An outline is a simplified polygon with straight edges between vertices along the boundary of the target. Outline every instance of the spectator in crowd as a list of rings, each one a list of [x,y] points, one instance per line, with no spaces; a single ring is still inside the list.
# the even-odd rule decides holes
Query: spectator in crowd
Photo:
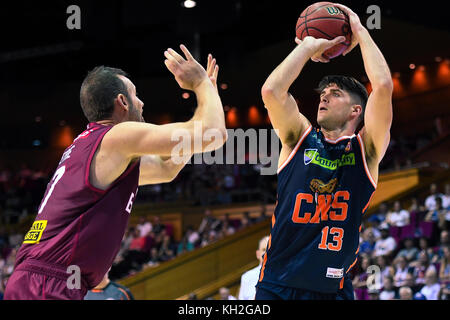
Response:
[[[189,235],[187,232],[182,238],[179,244],[178,243],[176,255],[179,255],[185,252],[187,252],[191,251],[195,249],[195,247],[193,243],[189,241]]]
[[[213,230],[217,231],[220,227],[221,221],[213,216],[211,211],[208,207],[204,212],[204,216],[201,222],[198,230],[199,234],[202,234],[209,231],[209,230]]]
[[[444,188],[445,192],[445,193],[442,197],[443,201],[442,202],[443,206],[445,209],[450,210],[450,183],[446,183]]]
[[[244,273],[241,277],[240,288],[238,296],[239,300],[254,300],[256,292],[256,288],[255,287],[257,283],[259,276],[264,254],[265,254],[269,238],[268,236],[264,236],[258,243],[258,247],[256,251],[256,257],[259,262],[258,266]]]
[[[230,294],[230,290],[228,288],[224,287],[223,287],[219,289],[220,300],[238,300],[235,297]]]
[[[137,226],[135,227],[139,230],[140,234],[140,237],[146,237],[152,230],[152,225],[150,221],[146,221],[148,220],[144,217],[142,216],[140,217],[139,218],[139,222]]]
[[[427,210],[431,211],[436,210],[436,197],[438,197],[442,199],[442,194],[438,192],[437,184],[436,183],[432,183],[430,186],[430,194],[425,200],[425,204],[426,210]]]
[[[433,259],[434,255],[433,247],[432,249],[429,245],[429,240],[425,237],[420,237],[419,240],[419,252],[416,258],[417,261],[419,259],[420,251],[425,251],[427,254],[430,261]]]
[[[424,284],[418,283],[416,281],[416,277],[414,273],[414,270],[410,270],[406,275],[405,277],[404,286],[411,288],[413,295],[414,295],[420,291],[422,289],[423,285]]]
[[[399,289],[399,296],[400,300],[413,300],[413,293],[411,288],[406,286],[404,286]]]
[[[388,212],[388,207],[386,203],[384,202],[382,202],[379,206],[378,211],[370,216],[367,221],[371,223],[375,223],[376,226],[384,222],[387,216]]]
[[[418,212],[416,213],[422,212],[426,210],[425,206],[421,205],[417,197],[412,197],[411,199],[411,203],[408,209],[411,215],[412,212]]]
[[[200,236],[198,232],[196,231],[192,225],[189,225],[187,228],[185,236],[188,242],[192,244],[194,247],[195,248],[199,246],[200,242]]]
[[[450,245],[446,245],[442,248],[443,252],[443,256],[440,260],[439,277],[439,281],[443,284],[450,284]]]
[[[393,266],[392,266],[388,263],[389,259],[389,257],[387,256],[381,255],[376,257],[376,262],[380,269],[381,273],[381,281],[383,282],[386,277],[394,277],[395,273],[395,270]]]
[[[402,209],[400,201],[398,201],[398,200],[394,202],[394,206],[392,211],[388,212],[387,216],[386,217],[386,223],[390,226],[399,227],[403,227],[409,224],[410,218],[410,214],[407,210],[403,209]]]
[[[166,228],[164,224],[162,222],[161,224],[160,217],[156,215],[153,217],[152,232],[156,235],[157,235],[161,233]]]
[[[435,209],[431,210],[428,211],[426,215],[424,220],[426,221],[433,222],[437,223],[440,229],[443,230],[447,229],[447,221],[449,214],[449,210],[445,209],[442,205],[442,198],[440,197],[436,197],[435,202]]]
[[[362,254],[365,253],[371,255],[375,249],[376,239],[372,228],[368,228],[367,230],[366,228],[362,234],[362,238],[363,240],[360,245],[360,251],[358,251]]]
[[[159,257],[158,250],[156,247],[153,247],[150,252],[150,258],[148,262],[147,261],[147,266],[152,267],[158,266],[159,265],[161,261]]]
[[[406,262],[410,262],[415,260],[419,252],[419,249],[414,246],[414,240],[411,238],[406,238],[403,240],[404,248],[400,250],[397,254],[396,258],[402,257],[406,258]]]
[[[395,239],[389,235],[389,229],[387,226],[383,226],[380,231],[381,233],[381,237],[377,241],[375,245],[374,254],[375,257],[382,256],[391,256],[391,255],[394,251],[395,250],[397,245]]]
[[[370,256],[366,255],[362,255],[360,265],[352,281],[353,287],[354,287],[355,295],[356,300],[368,300],[368,296],[367,281],[369,275],[367,271],[368,268],[372,263]]]
[[[171,259],[175,256],[175,251],[176,249],[174,244],[170,236],[169,235],[164,233],[162,236],[162,242],[159,248],[159,249],[158,253],[160,261],[163,261],[161,262],[167,261]]]
[[[438,279],[436,269],[432,268],[428,268],[425,274],[425,285],[420,291],[421,294],[424,295],[427,300],[438,300],[441,287],[438,282]]]
[[[423,284],[425,283],[425,276],[429,269],[434,269],[435,272],[436,270],[434,264],[430,264],[430,260],[428,255],[426,251],[422,250],[419,254],[419,259],[416,261],[410,263],[410,265],[414,267],[414,274],[416,278],[416,283]]]
[[[400,287],[404,286],[406,283],[407,276],[410,270],[407,260],[405,256],[401,255],[402,256],[398,256],[395,260],[395,266],[394,283],[395,287],[399,288]]]
[[[397,299],[397,293],[393,284],[393,278],[390,276],[388,276],[383,279],[383,287],[380,293],[379,299],[382,300],[392,300]]]

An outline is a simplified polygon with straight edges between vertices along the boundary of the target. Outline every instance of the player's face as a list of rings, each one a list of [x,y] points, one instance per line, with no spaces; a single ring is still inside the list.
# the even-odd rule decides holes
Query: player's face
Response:
[[[320,95],[320,101],[318,109],[317,117],[317,121],[320,126],[326,129],[331,130],[341,127],[348,121],[351,112],[351,108],[352,104],[350,95],[335,84],[330,84],[325,88],[323,89]]]
[[[129,101],[130,104],[128,117],[128,121],[130,121],[145,122],[145,121],[142,115],[144,103],[137,97],[137,93],[135,85],[127,78],[122,76],[120,76],[122,80],[125,84],[128,90],[128,94],[131,100],[132,101]]]

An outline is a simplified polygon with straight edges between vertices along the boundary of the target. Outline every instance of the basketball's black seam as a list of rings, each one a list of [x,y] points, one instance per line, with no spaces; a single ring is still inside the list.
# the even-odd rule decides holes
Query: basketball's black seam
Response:
[[[318,31],[324,34],[325,35],[330,39],[327,40],[330,40],[334,38],[321,30],[315,27],[310,27],[310,29],[313,29]],[[308,34],[309,36],[309,33]]]
[[[306,20],[297,26],[296,30],[301,26],[307,22],[315,21],[316,20],[327,19],[342,20],[347,22],[348,21],[344,18],[332,17],[317,17],[319,18],[315,18],[308,20]]]

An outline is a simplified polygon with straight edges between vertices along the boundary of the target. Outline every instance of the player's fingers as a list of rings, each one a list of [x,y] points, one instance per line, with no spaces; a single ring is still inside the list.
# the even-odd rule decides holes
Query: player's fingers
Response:
[[[170,55],[174,57],[178,63],[181,63],[185,61],[185,59],[179,54],[174,50],[170,48],[168,48],[167,51]]]
[[[354,13],[351,9],[344,5],[338,3],[334,3],[333,5],[341,10],[348,15],[351,13]]]
[[[182,50],[185,55],[187,60],[195,60],[187,48],[182,44],[180,46],[181,51]]]
[[[167,49],[164,53],[164,55],[166,58],[168,60],[174,63],[178,63],[178,61],[172,54],[171,55]]]
[[[339,36],[331,40],[331,42],[333,46],[340,43],[345,41],[346,40],[345,36]]]
[[[216,59],[214,58],[213,57],[210,63],[209,68],[208,70],[207,68],[207,73],[208,75],[212,75],[214,72],[214,71],[216,64]]]
[[[167,59],[164,62],[167,68],[171,73],[175,75],[175,72],[177,68],[178,63],[171,61]]]
[[[219,69],[219,67],[217,64],[214,69],[214,71],[213,76],[216,81],[217,81]]]
[[[302,39],[301,41],[300,39],[296,37],[294,41],[298,44],[301,44],[302,43]]]

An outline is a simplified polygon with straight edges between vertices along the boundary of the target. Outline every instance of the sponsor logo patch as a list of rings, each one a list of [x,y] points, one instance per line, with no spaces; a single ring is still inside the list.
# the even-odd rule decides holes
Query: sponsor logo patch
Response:
[[[28,232],[25,236],[23,243],[28,243],[33,244],[38,243],[47,225],[47,220],[36,220]]]
[[[341,278],[343,277],[344,269],[339,269],[328,267],[326,277],[329,278]]]
[[[331,170],[335,170],[342,166],[355,165],[355,154],[352,152],[347,154],[343,154],[340,159],[331,160],[321,157],[317,149],[305,149],[304,154],[304,165],[313,164],[318,165],[324,168]]]

